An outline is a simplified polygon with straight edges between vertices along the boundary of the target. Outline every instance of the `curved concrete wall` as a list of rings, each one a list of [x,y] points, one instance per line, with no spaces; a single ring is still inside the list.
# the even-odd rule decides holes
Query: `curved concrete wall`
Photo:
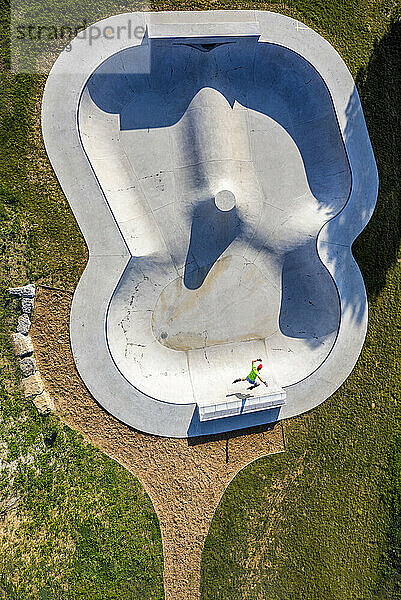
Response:
[[[90,260],[76,291],[71,318],[71,339],[78,369],[91,393],[107,410],[134,427],[154,434],[181,437],[234,429],[296,415],[319,404],[339,387],[357,360],[366,331],[367,305],[363,281],[351,252],[351,244],[370,218],[377,195],[377,171],[357,93],[349,72],[335,50],[316,33],[284,16],[260,11],[213,11],[205,13],[133,13],[130,18],[147,27],[148,37],[134,45],[132,40],[97,41],[88,55],[82,40],[73,40],[77,70],[72,55],[61,55],[50,72],[43,103],[43,131],[48,154],[89,246]],[[269,377],[287,392],[286,406],[202,423],[196,407],[213,397],[239,396],[230,386],[233,377],[246,375],[249,361],[257,356],[263,358]],[[116,27],[128,17],[121,15],[102,22]],[[148,51],[149,73],[137,72]]]

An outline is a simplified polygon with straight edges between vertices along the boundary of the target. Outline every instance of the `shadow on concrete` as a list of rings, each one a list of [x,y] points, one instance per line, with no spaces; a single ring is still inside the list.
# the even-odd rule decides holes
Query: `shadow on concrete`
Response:
[[[282,288],[281,305],[279,315],[279,326],[282,333],[288,337],[308,340],[311,346],[321,344],[319,339],[332,333],[337,330],[340,316],[340,309],[337,289],[328,271],[321,262],[316,252],[315,243],[310,243],[287,254],[284,260],[282,271]]]
[[[386,34],[375,45],[367,67],[359,71],[356,78],[356,83],[360,96],[378,168],[380,181],[378,201],[372,219],[353,245],[354,255],[362,271],[369,297],[376,297],[385,285],[387,272],[397,260],[401,236],[401,78],[401,21],[392,23]]]
[[[205,443],[214,439],[228,439],[224,436],[232,437],[233,436],[244,435],[251,430],[256,431],[260,428],[267,431],[271,425],[279,420],[280,407],[276,407],[238,415],[200,422],[198,405],[196,406],[192,416],[191,422],[187,431],[189,445],[193,445],[196,443]],[[221,433],[217,431],[222,425],[223,421],[229,431]]]
[[[184,285],[190,289],[198,289],[217,260],[226,249],[241,233],[241,222],[235,205],[230,211],[222,211],[216,206],[213,198],[198,203],[193,211],[190,240],[188,249],[184,275]]]
[[[226,394],[226,395],[227,398],[231,397],[235,397],[240,400],[245,400],[254,396],[250,395],[252,394],[247,394],[239,392],[234,392],[236,393]]]
[[[333,164],[338,163],[342,145],[329,92],[318,72],[297,53],[278,45],[258,41],[258,36],[227,38],[211,51],[201,53],[183,40],[158,39],[150,40],[150,74],[135,72],[141,64],[143,50],[139,45],[109,57],[94,73],[86,85],[94,103],[104,111],[120,115],[120,130],[148,129],[173,126],[181,119],[196,94],[205,87],[213,89],[224,97],[231,106],[237,103],[269,117],[285,129],[295,142],[302,157],[309,186],[314,196],[328,209],[338,204],[338,199],[349,192],[350,176],[339,176],[338,171],[346,168],[341,157],[341,169],[333,169]]]

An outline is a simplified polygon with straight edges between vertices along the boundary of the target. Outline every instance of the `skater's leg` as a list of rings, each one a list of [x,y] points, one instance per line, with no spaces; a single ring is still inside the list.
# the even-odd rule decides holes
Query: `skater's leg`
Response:
[[[233,383],[242,382],[240,381],[244,381],[247,379],[245,378],[238,378],[234,380]]]
[[[251,390],[252,390],[260,385],[259,383],[254,383],[253,385],[246,389]]]

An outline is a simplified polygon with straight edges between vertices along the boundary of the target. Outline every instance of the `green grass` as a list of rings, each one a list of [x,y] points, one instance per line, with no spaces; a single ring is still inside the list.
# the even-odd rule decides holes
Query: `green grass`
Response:
[[[159,525],[149,498],[144,494],[141,484],[126,470],[92,447],[84,443],[80,437],[66,427],[62,427],[53,419],[38,416],[33,410],[17,401],[13,407],[8,404],[8,419],[3,420],[1,429],[2,439],[10,440],[5,456],[6,466],[1,470],[0,493],[1,506],[10,507],[7,512],[9,517],[14,499],[20,498],[1,540],[0,573],[0,588],[5,598],[26,599],[31,598],[88,600],[118,599],[130,600],[135,598],[164,599],[162,580],[162,555]],[[21,423],[21,411],[30,422]],[[10,426],[11,413],[14,413],[15,425]]]
[[[390,0],[365,3],[360,0],[300,0],[283,3],[228,2],[167,0],[150,4],[153,10],[240,8],[272,9],[302,20],[327,38],[341,54],[357,81],[379,169],[380,193],[375,216],[353,247],[368,289],[370,312],[368,336],[356,369],[337,393],[314,412],[286,423],[288,453],[262,459],[240,473],[223,497],[206,542],[202,564],[202,600],[387,600],[401,598],[401,525],[400,312],[401,94],[401,51],[400,24],[392,24],[400,13],[400,3]],[[2,256],[0,268],[0,337],[2,375],[0,437],[2,468],[0,482],[0,524],[7,525],[0,542],[0,588],[4,598],[26,600],[163,598],[161,538],[157,520],[149,500],[137,480],[52,417],[41,417],[18,392],[19,375],[7,336],[15,329],[17,306],[5,293],[7,287],[30,281],[74,288],[87,260],[86,246],[49,165],[40,139],[39,110],[45,77],[37,75],[14,75],[9,72],[8,7],[0,0],[1,53],[0,154],[0,233]],[[97,2],[92,21],[110,14],[110,4]]]

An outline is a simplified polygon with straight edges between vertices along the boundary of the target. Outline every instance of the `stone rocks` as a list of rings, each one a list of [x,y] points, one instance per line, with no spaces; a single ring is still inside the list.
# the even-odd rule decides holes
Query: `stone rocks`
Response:
[[[32,356],[25,356],[27,357],[23,358],[19,361],[20,363],[20,367],[24,377],[28,377],[32,375],[36,372],[36,361],[34,357]]]
[[[40,413],[45,414],[54,411],[55,409],[54,403],[50,397],[44,390],[43,392],[39,394],[32,398],[32,400],[37,409]]]
[[[54,410],[54,404],[52,400],[44,390],[44,386],[33,355],[34,348],[31,338],[28,334],[31,326],[30,316],[33,310],[34,306],[35,286],[31,284],[25,286],[14,288],[8,290],[11,295],[21,298],[21,305],[23,314],[18,317],[17,333],[12,333],[12,339],[15,353],[19,358],[20,367],[23,375],[22,386],[25,397],[31,398],[38,411],[42,413],[47,413]]]
[[[23,378],[22,383],[24,393],[25,397],[29,397],[34,396],[41,394],[44,390],[43,385],[40,374],[37,370],[33,375]]]
[[[33,344],[30,336],[20,333],[12,334],[13,345],[15,354],[20,357],[19,363],[24,377],[28,377],[34,374],[36,370],[36,361],[33,355]]]
[[[25,314],[31,314],[33,310],[34,304],[34,299],[32,298],[27,298],[23,297],[21,301],[22,311]]]
[[[25,366],[28,371],[34,369],[33,375],[25,376],[22,380],[22,384],[25,397],[29,397],[39,412],[45,414],[55,410],[54,402],[53,401],[44,389],[43,383],[40,374],[36,369],[36,362],[33,356],[31,357],[26,357],[20,361],[21,369],[24,371]]]
[[[35,295],[35,286],[32,284],[30,284],[25,286],[13,288],[9,288],[8,291],[11,295],[14,295],[18,297],[25,298],[33,298]]]
[[[32,312],[34,307],[35,285],[30,284],[25,286],[13,288],[9,288],[9,293],[14,296],[21,298],[21,304],[23,315],[19,317],[17,331],[26,335],[29,331],[31,325],[29,316]]]
[[[28,334],[31,326],[31,322],[29,316],[26,314],[22,314],[18,319],[17,332],[26,335]]]
[[[30,335],[24,335],[21,333],[12,333],[12,338],[15,354],[18,356],[23,357],[33,353],[33,344]]]

